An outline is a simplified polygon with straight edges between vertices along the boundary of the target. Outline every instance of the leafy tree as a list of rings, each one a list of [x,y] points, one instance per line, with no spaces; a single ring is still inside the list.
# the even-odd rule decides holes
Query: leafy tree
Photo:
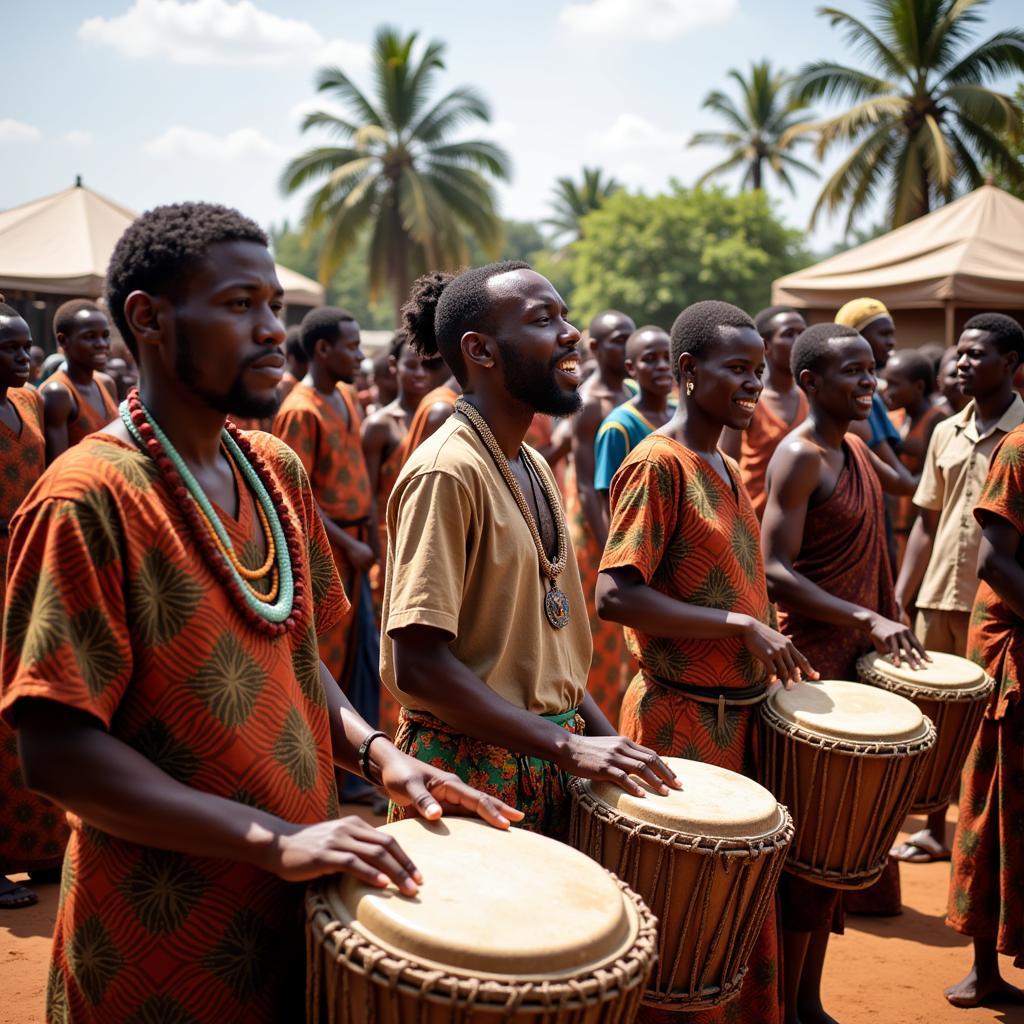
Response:
[[[812,224],[822,210],[832,212],[847,206],[847,229],[880,190],[888,190],[889,220],[896,227],[928,213],[930,209],[984,183],[986,163],[1016,186],[1024,185],[1024,169],[1006,146],[1005,136],[1018,137],[1022,126],[1022,111],[1012,98],[985,85],[996,75],[1024,71],[1024,30],[1001,30],[982,43],[972,44],[985,0],[871,0],[876,17],[870,25],[835,7],[818,8],[842,32],[850,49],[866,58],[864,69],[821,60],[803,67],[794,86],[805,103],[821,99],[854,104],[840,114],[797,130],[817,130],[819,158],[836,144],[850,144],[852,150],[823,188],[812,215]]]
[[[609,305],[627,312],[639,323],[653,322],[668,328],[680,310],[692,302],[710,298],[724,299],[752,312],[768,304],[772,279],[806,265],[807,258],[801,247],[802,233],[784,227],[763,190],[731,196],[721,189],[687,189],[674,182],[671,193],[652,197],[620,191],[584,219],[582,238],[572,246],[573,315],[580,324]]]
[[[437,74],[443,67],[444,43],[432,40],[416,57],[416,32],[405,36],[387,26],[378,31],[374,47],[374,94],[369,99],[340,67],[320,69],[316,86],[350,111],[350,118],[322,110],[306,116],[301,129],[325,128],[337,143],[316,147],[290,161],[280,181],[284,192],[294,192],[313,182],[322,182],[309,198],[303,219],[308,238],[323,230],[318,263],[320,281],[328,281],[356,245],[363,229],[370,228],[367,266],[371,301],[387,288],[396,314],[415,276],[429,269],[456,269],[468,261],[466,234],[474,235],[486,252],[497,254],[501,246],[501,222],[496,211],[492,179],[508,179],[511,164],[504,150],[492,142],[453,138],[464,124],[490,120],[489,105],[475,89],[460,86],[433,102]]]
[[[583,167],[582,182],[578,184],[568,177],[558,178],[553,189],[552,208],[555,215],[542,223],[554,230],[554,237],[571,236],[571,240],[577,240],[581,234],[581,220],[590,212],[599,208],[605,200],[621,188],[620,183],[612,177],[604,178],[601,169]]]
[[[1001,173],[997,170],[990,168],[993,178],[993,183],[1024,200],[1024,183],[1013,180],[1005,173]],[[1003,140],[1007,148],[1014,157],[1018,165],[1024,168],[1024,133],[1015,137],[1008,134]],[[1017,86],[1014,98],[1017,106],[1024,111],[1024,82]]]
[[[715,112],[730,126],[728,130],[696,133],[690,140],[689,146],[708,144],[722,146],[730,151],[726,159],[706,172],[696,183],[700,187],[712,179],[743,168],[743,188],[761,189],[767,166],[794,196],[797,191],[788,172],[792,169],[816,176],[816,170],[793,156],[793,150],[810,139],[786,134],[808,116],[804,104],[792,96],[789,77],[783,71],[774,71],[768,60],[752,64],[748,79],[736,68],[727,73],[739,87],[739,106],[724,92],[716,90],[708,94],[702,108]]]
[[[505,219],[502,223],[503,245],[497,258],[504,260],[521,260],[532,262],[536,255],[545,248],[545,239],[536,223],[528,221],[518,221]],[[470,239],[468,266],[480,265],[490,258],[474,239]]]

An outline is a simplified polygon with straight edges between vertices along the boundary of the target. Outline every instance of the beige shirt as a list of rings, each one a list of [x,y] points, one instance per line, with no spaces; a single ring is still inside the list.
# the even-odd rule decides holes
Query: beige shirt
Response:
[[[396,685],[391,637],[402,628],[413,624],[438,628],[451,636],[451,653],[509,703],[537,714],[557,714],[579,706],[584,698],[592,651],[591,634],[574,550],[569,543],[567,564],[557,583],[568,597],[572,620],[560,631],[549,624],[542,605],[548,588],[530,530],[503,477],[473,427],[455,415],[415,451],[402,470],[389,499],[387,511],[388,553],[382,616],[381,679],[402,704],[415,710],[415,700]],[[557,492],[551,470],[540,455],[532,453],[556,496]]]
[[[983,435],[977,433],[973,400],[959,413],[936,425],[927,451],[920,481],[912,501],[921,508],[940,512],[931,556],[916,601],[918,608],[970,612],[978,584],[977,568],[981,531],[973,515],[987,476],[991,454],[1006,433],[1024,422],[1024,401],[1017,394],[998,422]]]

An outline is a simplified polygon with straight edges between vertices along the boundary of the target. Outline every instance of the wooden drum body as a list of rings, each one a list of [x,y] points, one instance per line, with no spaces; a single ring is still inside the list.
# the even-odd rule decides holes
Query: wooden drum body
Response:
[[[664,797],[650,790],[645,798],[634,798],[615,785],[574,780],[571,842],[637,891],[659,919],[658,962],[642,1002],[665,1009],[695,1010],[719,1005],[739,993],[749,957],[768,912],[794,830],[790,815],[767,790],[752,780],[722,768],[679,758],[665,758],[685,787]]]
[[[415,818],[385,826],[418,866],[425,880],[416,898],[402,897],[394,887],[375,889],[345,875],[314,882],[307,891],[308,1021],[329,1024],[556,1024],[626,1024],[634,1018],[655,957],[656,921],[640,899],[610,874],[570,847],[524,830],[498,831],[474,819],[448,817],[434,824]]]
[[[798,682],[791,690],[778,689],[761,705],[762,781],[791,810],[797,832],[784,870],[818,883],[841,889],[860,889],[875,883],[885,867],[889,851],[915,795],[926,756],[935,746],[935,729],[912,702],[893,693],[847,681]]]
[[[910,812],[927,813],[944,808],[957,794],[962,770],[995,683],[978,665],[964,658],[939,652],[929,652],[932,661],[916,671],[905,663],[897,667],[887,658],[875,653],[863,656],[857,663],[858,675],[863,683],[882,688],[911,700],[934,724],[937,736],[935,746],[925,757],[920,782]]]

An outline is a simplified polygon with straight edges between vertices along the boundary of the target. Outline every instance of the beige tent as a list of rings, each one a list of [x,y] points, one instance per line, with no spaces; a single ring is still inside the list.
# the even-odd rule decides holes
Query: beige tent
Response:
[[[0,213],[0,291],[13,297],[19,292],[31,297],[46,295],[97,297],[102,294],[104,277],[115,242],[137,215],[79,183],[74,187]],[[324,289],[319,283],[278,264],[278,275],[285,292],[285,303],[303,306],[316,306],[324,302]]]
[[[867,295],[883,301],[894,313],[900,345],[918,345],[927,342],[953,343],[967,318],[981,310],[1000,310],[1024,319],[1024,202],[993,186],[984,186],[920,219],[816,265],[778,279],[773,284],[772,301],[806,309],[812,321],[828,320],[846,300]]]

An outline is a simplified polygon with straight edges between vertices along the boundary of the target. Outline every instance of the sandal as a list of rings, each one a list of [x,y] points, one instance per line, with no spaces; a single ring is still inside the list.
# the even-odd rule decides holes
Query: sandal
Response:
[[[951,852],[939,844],[929,832],[922,830],[909,837],[908,840],[890,849],[890,856],[905,863],[927,863],[949,861],[951,857]]]
[[[38,903],[38,897],[35,892],[28,888],[0,876],[0,909],[22,909]]]

